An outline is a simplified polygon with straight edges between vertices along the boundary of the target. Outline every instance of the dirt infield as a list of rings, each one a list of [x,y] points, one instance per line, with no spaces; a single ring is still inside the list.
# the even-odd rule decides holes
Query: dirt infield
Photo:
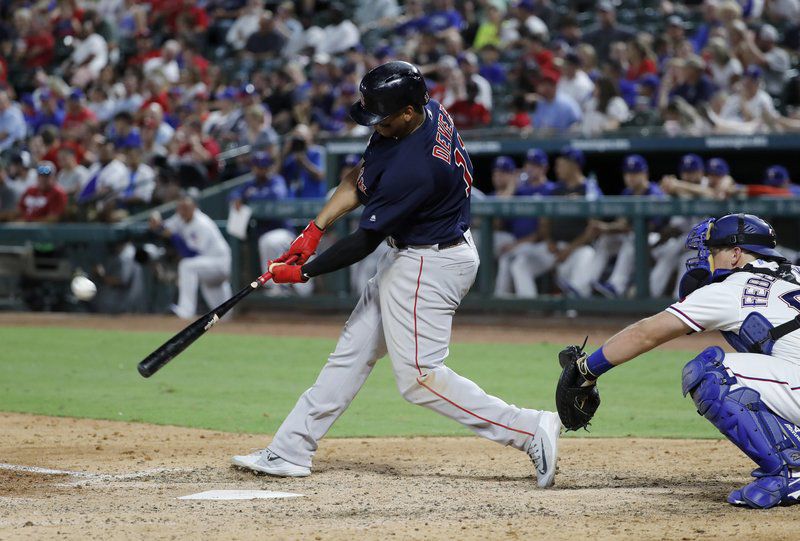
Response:
[[[265,445],[269,438],[151,425],[0,413],[0,462],[0,539],[552,539],[704,539],[735,538],[771,540],[796,539],[797,508],[780,508],[762,512],[734,508],[722,502],[728,491],[746,482],[749,465],[728,443],[719,441],[564,439],[556,488],[536,490],[530,463],[524,454],[475,438],[333,439],[323,441],[311,478],[290,480],[259,477],[229,467],[229,455]],[[302,498],[246,501],[185,501],[176,498],[211,489],[258,489],[304,494]],[[58,470],[50,473],[20,471],[19,465]]]
[[[723,502],[729,491],[747,482],[751,464],[725,441],[564,438],[556,488],[536,490],[531,463],[524,454],[477,438],[324,439],[311,478],[290,480],[259,477],[229,467],[229,456],[267,445],[269,437],[140,424],[0,413],[0,539],[388,539],[660,539],[677,540],[735,538],[776,540],[796,538],[797,507],[760,512],[734,508]],[[501,320],[502,325],[488,326],[486,320],[456,319],[455,341],[571,342],[588,331],[594,343],[603,340],[626,322],[618,320]],[[183,324],[173,318],[0,314],[0,324],[135,330],[177,331]],[[243,318],[212,332],[337,337],[345,316],[283,318],[278,324],[263,316]],[[303,494],[301,498],[245,501],[190,501],[176,498],[212,489],[254,489]],[[676,341],[672,347],[697,351],[717,338],[693,336]]]

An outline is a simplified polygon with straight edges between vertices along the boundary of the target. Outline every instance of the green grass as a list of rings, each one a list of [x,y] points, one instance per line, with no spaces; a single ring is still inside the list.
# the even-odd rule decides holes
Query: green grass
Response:
[[[136,372],[136,363],[170,336],[164,333],[105,331],[46,328],[0,328],[0,411],[26,412],[50,415],[137,421],[238,432],[273,433],[301,393],[312,384],[334,344],[331,340],[209,334],[147,381]],[[680,395],[680,367],[695,354],[661,350],[606,374],[600,383],[603,403],[592,427],[591,436],[693,437],[718,437],[718,433],[695,413],[692,402]],[[556,355],[561,346],[546,343],[531,345],[486,343],[452,345],[448,366],[472,379],[488,392],[520,406],[554,409],[554,387],[558,374]],[[382,359],[348,411],[332,429],[331,436],[460,435],[470,433],[461,426],[430,411],[404,402],[397,392],[388,358]]]

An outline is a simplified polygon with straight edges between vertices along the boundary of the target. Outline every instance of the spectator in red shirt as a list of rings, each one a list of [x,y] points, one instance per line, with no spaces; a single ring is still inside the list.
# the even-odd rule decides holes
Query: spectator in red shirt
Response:
[[[69,95],[66,104],[66,114],[62,125],[62,129],[70,131],[77,128],[81,128],[84,130],[93,130],[97,124],[97,119],[94,113],[84,104],[84,94],[82,90],[78,89],[74,89]]]
[[[14,218],[19,218],[27,222],[46,222],[50,223],[59,221],[65,212],[67,201],[67,196],[63,189],[57,184],[54,164],[50,162],[41,162],[37,168],[37,185],[28,188],[19,200],[17,212]]]
[[[491,116],[489,111],[481,104],[476,102],[479,91],[478,84],[471,80],[466,83],[466,99],[456,101],[449,109],[455,125],[459,130],[476,128],[488,126],[491,121]]]
[[[524,95],[517,95],[514,99],[512,105],[512,114],[508,122],[508,126],[519,128],[524,131],[528,131],[531,130],[531,118],[529,112],[531,108],[528,103]]]
[[[648,74],[655,74],[657,70],[654,53],[643,40],[637,39],[629,42],[627,47],[629,65],[626,75],[626,79],[630,81],[636,81]]]
[[[48,67],[53,61],[55,52],[55,39],[45,21],[38,17],[33,17],[30,22],[30,29],[24,39],[26,48],[25,55],[25,64],[26,68]]]

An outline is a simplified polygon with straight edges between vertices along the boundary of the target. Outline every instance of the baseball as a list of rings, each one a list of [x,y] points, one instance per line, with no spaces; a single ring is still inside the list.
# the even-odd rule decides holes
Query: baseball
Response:
[[[74,277],[71,283],[71,290],[77,299],[84,301],[88,301],[94,298],[97,291],[97,287],[91,280],[84,276],[78,276]]]

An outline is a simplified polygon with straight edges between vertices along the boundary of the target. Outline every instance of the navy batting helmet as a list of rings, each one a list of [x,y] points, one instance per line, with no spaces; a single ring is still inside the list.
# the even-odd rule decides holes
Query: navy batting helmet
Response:
[[[360,98],[350,109],[350,116],[356,123],[366,126],[372,126],[379,123],[408,105],[423,106],[429,102],[429,97],[425,81],[418,68],[409,63],[401,61],[391,61],[374,68],[364,76],[359,86]]]
[[[776,249],[777,241],[775,232],[771,225],[761,218],[755,215],[739,213],[726,215],[714,221],[705,243],[709,248],[718,247],[731,247],[736,246],[758,255],[774,258],[784,258]]]

